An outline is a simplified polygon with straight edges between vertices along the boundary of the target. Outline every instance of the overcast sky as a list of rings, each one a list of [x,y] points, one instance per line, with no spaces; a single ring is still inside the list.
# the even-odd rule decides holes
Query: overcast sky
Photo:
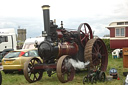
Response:
[[[18,27],[27,29],[27,38],[31,37],[35,37],[41,35],[43,28],[43,12],[41,8],[42,5],[50,5],[50,19],[56,19],[58,25],[60,26],[60,21],[63,21],[64,23],[64,27],[70,29],[75,29],[77,30],[79,25],[84,22],[89,23],[92,28],[93,31],[95,31],[95,35],[97,35],[100,37],[102,37],[104,35],[109,34],[109,30],[106,28],[105,27],[109,25],[111,22],[116,21],[128,21],[128,0],[0,0],[0,28],[13,28],[17,29]]]

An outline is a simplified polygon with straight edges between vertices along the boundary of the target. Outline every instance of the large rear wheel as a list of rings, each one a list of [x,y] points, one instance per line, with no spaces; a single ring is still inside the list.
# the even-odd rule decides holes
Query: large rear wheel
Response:
[[[88,61],[90,61],[90,65],[92,69],[97,69],[98,70],[105,71],[107,68],[108,60],[108,56],[107,49],[104,43],[101,39],[97,38],[93,39],[90,39],[87,43],[85,47],[84,54],[85,62]]]

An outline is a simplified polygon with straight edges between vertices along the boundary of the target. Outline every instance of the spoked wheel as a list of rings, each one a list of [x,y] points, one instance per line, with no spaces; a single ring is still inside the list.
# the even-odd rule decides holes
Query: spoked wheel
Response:
[[[99,75],[99,80],[103,82],[104,82],[106,78],[105,74],[102,70]]]
[[[70,63],[67,61],[71,58],[67,55],[62,56],[58,61],[57,64],[57,75],[60,82],[65,83],[69,81],[72,81],[74,77],[75,73],[75,70],[71,63]]]
[[[43,72],[40,70],[38,70],[34,69],[34,66],[38,64],[41,64],[41,61],[37,58],[32,58],[27,61],[26,62],[24,65],[24,70],[23,68],[24,74],[24,75],[26,79],[29,83],[35,82],[40,80],[42,77]]]
[[[97,38],[95,39],[90,39],[87,43],[85,47],[84,54],[85,62],[88,61],[90,61],[90,64],[93,69],[102,70],[100,71],[105,71],[107,68],[108,60],[108,56],[107,49],[104,43],[101,39]]]
[[[93,38],[93,35],[90,25],[86,23],[84,23],[80,24],[80,26],[78,28],[78,34],[79,40],[82,46],[82,47],[86,47],[85,46],[88,40]]]

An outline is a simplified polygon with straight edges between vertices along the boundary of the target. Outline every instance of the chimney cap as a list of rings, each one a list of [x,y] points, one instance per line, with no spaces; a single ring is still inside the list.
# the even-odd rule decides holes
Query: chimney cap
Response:
[[[42,9],[49,9],[50,6],[48,5],[44,5],[43,4]]]

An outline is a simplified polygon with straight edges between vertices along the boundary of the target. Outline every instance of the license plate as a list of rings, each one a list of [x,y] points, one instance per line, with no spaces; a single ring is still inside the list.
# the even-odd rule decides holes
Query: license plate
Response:
[[[13,62],[11,61],[5,61],[6,64],[11,64]]]
[[[0,66],[0,71],[3,70],[3,66]]]

